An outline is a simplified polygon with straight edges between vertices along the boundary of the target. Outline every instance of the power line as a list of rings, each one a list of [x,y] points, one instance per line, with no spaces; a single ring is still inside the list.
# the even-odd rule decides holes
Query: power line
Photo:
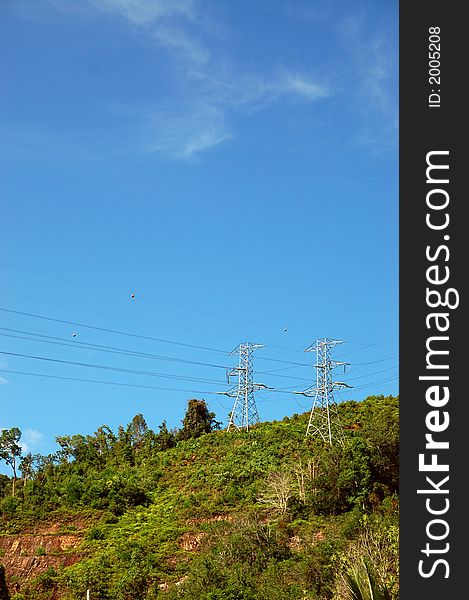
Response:
[[[174,375],[149,371],[143,371],[103,365],[98,365],[91,363],[85,363],[60,359],[56,359],[49,357],[38,356],[4,351],[0,351],[0,354],[49,362],[79,366],[128,373],[136,375],[140,375],[164,378],[187,381],[193,381],[207,383],[220,386],[221,382],[202,378],[195,378],[178,375]]]
[[[375,385],[395,380],[399,378],[397,374],[396,376],[389,377],[358,386],[354,386],[353,389],[355,391],[362,389]],[[276,393],[292,395],[295,392],[291,391],[297,386],[291,386],[288,388],[272,388],[269,394],[274,394]],[[346,392],[346,390],[340,390],[336,392],[336,396]]]
[[[174,362],[219,368],[226,370],[228,366],[211,363],[208,363],[179,358],[153,354],[116,347],[90,343],[88,342],[69,342],[63,338],[42,334],[9,328],[4,327],[0,327],[0,330],[9,331],[19,333],[27,334],[26,336],[22,336],[0,333],[1,336],[53,344],[75,348],[93,350],[117,354],[140,357],[158,360],[162,360]],[[28,334],[39,337],[48,338],[46,339],[38,339],[31,337],[27,337]]]
[[[217,395],[219,392],[195,390],[190,390],[178,388],[170,388],[155,386],[149,386],[138,384],[133,384],[118,382],[106,381],[62,376],[13,370],[0,368],[0,372],[10,373],[43,378],[62,380],[67,380],[79,382],[103,384],[134,388],[150,389],[191,393]],[[354,387],[354,391],[365,389],[372,386],[398,379],[398,375],[390,378],[383,379],[359,386]],[[277,393],[292,395],[292,393],[283,389],[276,389],[269,390],[269,401],[280,401],[271,395]],[[301,405],[294,397],[294,401],[303,409],[308,407]],[[345,392],[345,390],[337,392],[337,396]]]
[[[219,333],[215,334],[211,334],[204,331],[175,324],[164,321],[160,321],[139,317],[129,317],[127,313],[113,310],[99,308],[83,303],[69,300],[55,296],[0,283],[0,287],[18,290],[30,294],[41,297],[47,298],[48,302],[60,306],[64,306],[68,305],[80,307],[94,314],[106,316],[116,316],[128,322],[140,323],[161,326],[179,331],[206,336],[211,338],[231,340],[231,336],[224,335]],[[271,344],[270,348],[281,350],[283,352],[293,352],[297,353],[301,352],[300,350]],[[9,296],[30,300],[31,298],[22,294],[14,293],[9,292]]]
[[[142,301],[155,304],[160,304],[183,310],[187,310],[214,317],[229,320],[235,321],[264,328],[277,330],[277,328],[271,325],[262,324],[228,315],[224,315],[189,306],[181,305],[172,303],[158,299],[158,300],[139,295],[139,299]],[[59,276],[52,275],[30,269],[19,267],[2,262],[0,262],[0,265],[16,270],[27,272],[44,277],[66,282],[87,287],[122,296],[127,296],[129,292],[124,292],[120,290],[116,290],[102,286],[83,282]]]
[[[351,366],[358,366],[360,367],[375,364],[389,360],[398,356],[399,352],[395,352],[385,357],[372,361],[368,362],[356,363],[351,363]]]
[[[143,339],[191,348],[204,350],[219,353],[226,354],[227,352],[218,348],[214,348],[170,340],[163,338],[159,338],[151,336],[147,336],[124,331],[106,328],[88,324],[45,316],[27,312],[10,309],[4,307],[0,307],[1,311],[28,317],[55,322],[98,331],[131,337],[139,339]],[[284,360],[262,356],[257,357],[262,360],[295,366],[303,366],[310,367],[310,364]],[[391,358],[398,355],[396,353],[380,360],[374,361],[367,363],[356,363],[359,365],[364,365],[377,363]]]
[[[46,298],[59,306],[66,305],[77,306],[96,314],[116,316],[129,322],[142,323],[154,325],[158,325],[173,329],[215,338],[224,337],[227,339],[232,339],[227,336],[208,334],[207,332],[170,323],[163,321],[157,321],[140,317],[130,317],[125,313],[118,311],[93,307],[91,305],[62,298],[55,296],[4,284],[0,282],[1,287],[22,291],[37,296]],[[29,299],[28,297],[20,294],[14,294],[10,292],[9,295],[17,297]]]
[[[394,366],[371,373],[368,373],[364,375],[357,377],[352,378],[348,378],[348,381],[354,381],[354,380],[372,376],[387,371],[398,368],[398,365],[394,365]],[[281,391],[286,391],[296,389],[297,385],[294,385],[283,388],[280,388]],[[291,378],[295,379],[299,378],[293,377]],[[377,362],[382,362],[380,361],[374,361]],[[371,363],[369,364],[373,364],[375,363]]]
[[[38,373],[19,371],[7,369],[0,369],[1,372],[31,376],[52,379],[63,380],[67,380],[79,382],[92,383],[107,385],[121,386],[124,387],[149,389],[158,390],[182,392],[188,393],[216,395],[216,392],[211,391],[191,390],[176,388],[172,388],[134,384],[119,382],[108,381],[79,378],[61,376]]]
[[[48,274],[40,271],[13,265],[0,261],[0,265],[11,269],[29,273],[43,277],[78,285],[125,297],[129,296],[129,291],[118,290],[87,282],[80,281],[67,277]],[[245,319],[241,319],[232,315],[216,313],[190,306],[172,303],[158,299],[158,300],[139,295],[139,300],[155,304],[161,304],[175,308],[192,311],[214,317],[244,323],[277,331],[280,329],[275,326],[259,323]],[[184,328],[178,325],[144,319],[132,319],[124,315],[120,315],[125,319],[158,324],[203,335],[210,335],[205,332],[189,328]],[[400,336],[396,334],[364,345],[360,348],[346,352],[346,355],[352,354],[395,338]],[[270,348],[276,348],[283,351],[298,352],[302,352],[301,350],[274,345],[270,345]],[[32,291],[24,290],[34,294],[56,299],[56,297]],[[62,301],[83,306],[88,306],[85,304],[62,299]],[[288,361],[281,361],[277,359],[280,362],[302,366],[310,366],[298,363],[292,363]],[[198,348],[225,353],[225,351],[217,349],[212,349],[199,347]],[[22,289],[4,284],[0,284],[6,287],[14,289]],[[177,343],[177,342],[166,340],[158,340],[168,343]],[[264,360],[276,360],[265,357],[258,357]],[[116,311],[106,311],[110,313],[120,314]],[[297,330],[290,330],[299,333],[304,333]]]
[[[113,352],[114,351],[119,354],[178,362],[226,369],[226,365],[218,365],[211,363],[205,363],[177,358],[138,352],[125,349],[78,342],[59,344],[70,347],[79,347],[83,349],[93,349]],[[87,363],[79,363],[72,361],[60,361],[61,363],[69,364],[114,370],[118,370],[135,374],[141,374],[192,381],[202,381],[214,384],[219,384],[215,381],[197,378],[190,378],[178,375],[178,376],[163,373],[145,372],[132,369],[122,369]],[[26,332],[10,328],[0,327],[0,329],[22,333],[29,333],[36,336],[41,336],[52,339],[42,340],[36,340],[35,338],[9,335],[0,333],[0,335],[33,341],[44,341],[50,343],[59,343],[54,341],[63,339],[52,336],[48,336],[34,332]],[[350,379],[352,381],[368,377],[397,368],[397,366],[392,367]],[[272,392],[289,393],[298,386],[290,386],[286,388],[272,388]],[[47,357],[33,357],[29,355],[15,354],[11,353],[12,355],[49,361],[58,361]],[[356,387],[355,389],[359,389],[384,382],[389,381],[389,378]],[[305,379],[303,378],[292,377],[295,379]],[[373,361],[371,364],[381,361]]]
[[[193,344],[149,336],[142,335],[124,331],[106,328],[88,324],[50,317],[43,315],[10,309],[4,307],[0,307],[1,311],[28,317],[79,327],[93,330],[136,338],[159,342],[186,347],[214,352],[224,354],[228,353],[224,350],[205,346],[201,346]],[[289,361],[266,357],[259,357],[264,360],[297,366],[311,366],[308,364]]]
[[[310,367],[311,365],[307,363],[302,363],[272,358],[261,356],[258,359],[274,362],[292,365],[297,366],[303,366]]]
[[[131,333],[82,323],[74,321],[70,321],[21,311],[0,307],[1,311],[24,316],[70,325],[99,331],[109,333],[128,336],[134,338],[143,339],[176,345],[215,352],[223,354],[227,354],[223,350],[202,346],[160,338]]]
[[[310,367],[311,365],[307,363],[303,363],[291,361],[288,361],[261,356],[257,357],[261,360],[276,362],[287,364],[295,366],[303,366]],[[380,362],[387,361],[399,355],[398,351],[392,354],[380,359],[374,361],[359,363],[351,363],[351,367],[357,365],[362,366],[374,364]],[[371,344],[368,346],[378,345],[377,344]],[[267,373],[267,371],[264,372]]]
[[[295,376],[283,375],[277,373],[266,371],[257,371],[258,374],[269,374],[274,377],[276,377],[288,379],[293,379],[303,381],[310,381],[310,379],[302,377]]]
[[[296,366],[282,367],[277,369],[273,369],[265,371],[258,371],[258,373],[266,374],[270,374],[279,372],[280,371],[284,371],[298,368],[300,365],[294,365]],[[301,365],[302,366],[306,366],[310,367],[310,365],[307,365]]]
[[[395,338],[399,337],[399,334],[394,334],[394,335],[384,338],[382,338],[374,342],[370,343],[367,344],[361,347],[354,350],[348,351],[345,352],[345,356],[349,356],[350,354],[354,354],[358,352],[360,352],[366,349],[385,342]]]
[[[373,386],[392,381],[400,379],[398,375],[383,379],[359,386],[353,388],[354,390],[355,391],[368,388]],[[338,392],[340,393],[338,394],[342,393],[344,392]]]
[[[28,334],[45,338],[41,340],[31,338],[1,334],[31,341],[44,341],[70,347],[76,347],[132,356],[150,358],[154,359],[226,369],[225,365],[204,362],[135,351],[124,348],[81,342],[68,343],[62,338],[31,332],[4,327],[0,327],[1,330]],[[222,353],[226,352],[218,348],[214,348],[143,335],[71,321],[0,307],[1,311],[23,316],[69,325],[76,327],[127,336],[135,338],[172,344],[179,346]],[[60,362],[64,364],[69,364],[114,370],[140,375],[147,375],[192,381],[200,381],[218,385],[219,382],[197,378],[191,378],[160,373],[148,372],[131,369],[121,369],[86,363],[77,363],[44,357],[16,354],[27,358]],[[274,376],[288,378],[288,376],[278,375],[275,371],[303,366],[310,366],[310,364],[259,356],[259,359],[293,366],[270,371]],[[395,353],[388,356],[372,361],[361,363],[356,363],[357,368],[390,360],[399,354]],[[361,389],[390,380],[388,379],[361,386],[354,389]],[[355,378],[356,379],[367,377],[391,369],[384,369],[374,373]],[[275,390],[285,394],[287,388]],[[292,379],[304,380],[304,378],[291,376]],[[376,345],[380,342],[367,345],[368,347]]]
[[[362,379],[368,377],[392,370],[397,369],[399,365],[394,365],[394,366],[384,369],[356,377],[352,378],[348,378],[348,381],[354,381],[358,379]]]

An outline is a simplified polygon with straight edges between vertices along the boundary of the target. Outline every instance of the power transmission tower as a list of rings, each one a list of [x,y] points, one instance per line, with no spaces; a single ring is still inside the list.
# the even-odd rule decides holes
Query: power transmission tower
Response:
[[[258,384],[253,382],[253,364],[252,355],[254,351],[264,347],[260,344],[253,344],[249,342],[241,343],[241,344],[230,353],[231,356],[238,353],[239,357],[238,366],[227,372],[227,379],[230,384],[230,377],[237,377],[237,384],[226,392],[218,392],[219,394],[234,398],[234,402],[232,410],[229,417],[229,422],[227,427],[227,431],[244,429],[248,431],[250,426],[260,421],[255,400],[254,392],[259,389],[270,389],[263,384]]]
[[[314,398],[309,420],[306,436],[319,436],[326,442],[332,445],[334,440],[341,441],[341,431],[338,414],[338,409],[334,397],[335,390],[352,387],[341,381],[333,381],[333,369],[343,365],[344,370],[349,363],[330,359],[332,349],[343,342],[339,340],[334,340],[327,338],[317,340],[304,351],[307,352],[316,352],[317,359],[316,364],[316,385],[302,392],[294,392]]]

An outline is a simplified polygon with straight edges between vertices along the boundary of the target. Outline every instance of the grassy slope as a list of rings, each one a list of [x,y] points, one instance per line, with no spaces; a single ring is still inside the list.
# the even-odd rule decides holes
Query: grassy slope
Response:
[[[117,517],[106,511],[95,509],[80,550],[86,558],[76,564],[26,587],[15,598],[51,598],[52,590],[59,588],[59,598],[86,598],[86,589],[91,589],[93,598],[129,599],[167,597],[258,600],[272,598],[330,598],[337,585],[333,572],[340,563],[346,569],[349,549],[358,543],[365,529],[360,488],[366,488],[368,514],[374,508],[374,516],[365,516],[369,523],[380,521],[374,541],[381,548],[384,536],[396,531],[396,508],[384,491],[384,503],[369,504],[373,482],[365,481],[359,469],[347,475],[350,480],[349,500],[342,506],[314,487],[330,481],[329,496],[340,488],[347,457],[342,457],[342,465],[334,476],[334,456],[323,464],[321,476],[305,486],[305,502],[299,502],[298,478],[295,473],[301,464],[303,472],[311,475],[311,465],[325,450],[318,445],[304,442],[308,415],[301,415],[279,422],[260,424],[247,434],[219,431],[179,443],[175,448],[144,457],[131,469],[150,498],[148,505],[132,507]],[[350,438],[363,439],[379,455],[376,445],[397,427],[397,399],[387,398],[347,404],[341,407],[342,421]],[[265,492],[269,473],[290,473],[293,496],[288,513],[282,515],[275,507],[260,503],[259,498]],[[99,473],[111,487],[116,473]],[[312,500],[322,493],[325,498],[322,505]],[[77,507],[64,512],[79,515],[82,508]],[[396,572],[389,572],[383,578],[395,579]],[[64,518],[63,512],[56,515],[59,520]],[[248,569],[255,579],[245,574]]]

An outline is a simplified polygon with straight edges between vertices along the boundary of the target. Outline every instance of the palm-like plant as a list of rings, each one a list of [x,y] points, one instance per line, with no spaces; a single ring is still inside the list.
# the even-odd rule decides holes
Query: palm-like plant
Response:
[[[345,574],[344,576],[348,591],[350,600],[391,600],[390,594],[385,585],[379,582],[368,560],[364,558],[361,565]]]

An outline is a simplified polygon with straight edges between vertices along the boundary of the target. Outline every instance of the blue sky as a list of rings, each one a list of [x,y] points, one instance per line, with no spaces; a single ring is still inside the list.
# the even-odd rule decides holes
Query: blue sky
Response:
[[[309,399],[289,393],[314,384],[314,356],[303,352],[315,339],[326,336],[345,340],[334,356],[351,363],[344,378],[355,388],[336,396],[339,400],[398,392],[398,204],[397,1],[311,1],[81,0],[18,0],[0,4],[0,59],[3,81],[1,94],[0,351],[0,427],[21,427],[26,450],[45,453],[56,450],[55,435],[93,432],[104,423],[115,429],[141,411],[154,429],[165,419],[170,427],[180,425],[188,398],[202,396],[225,424],[231,400],[213,393],[227,388],[224,369],[237,362],[227,354],[243,340],[266,345],[255,354],[255,379],[276,389],[257,396],[262,421],[308,410]]]

